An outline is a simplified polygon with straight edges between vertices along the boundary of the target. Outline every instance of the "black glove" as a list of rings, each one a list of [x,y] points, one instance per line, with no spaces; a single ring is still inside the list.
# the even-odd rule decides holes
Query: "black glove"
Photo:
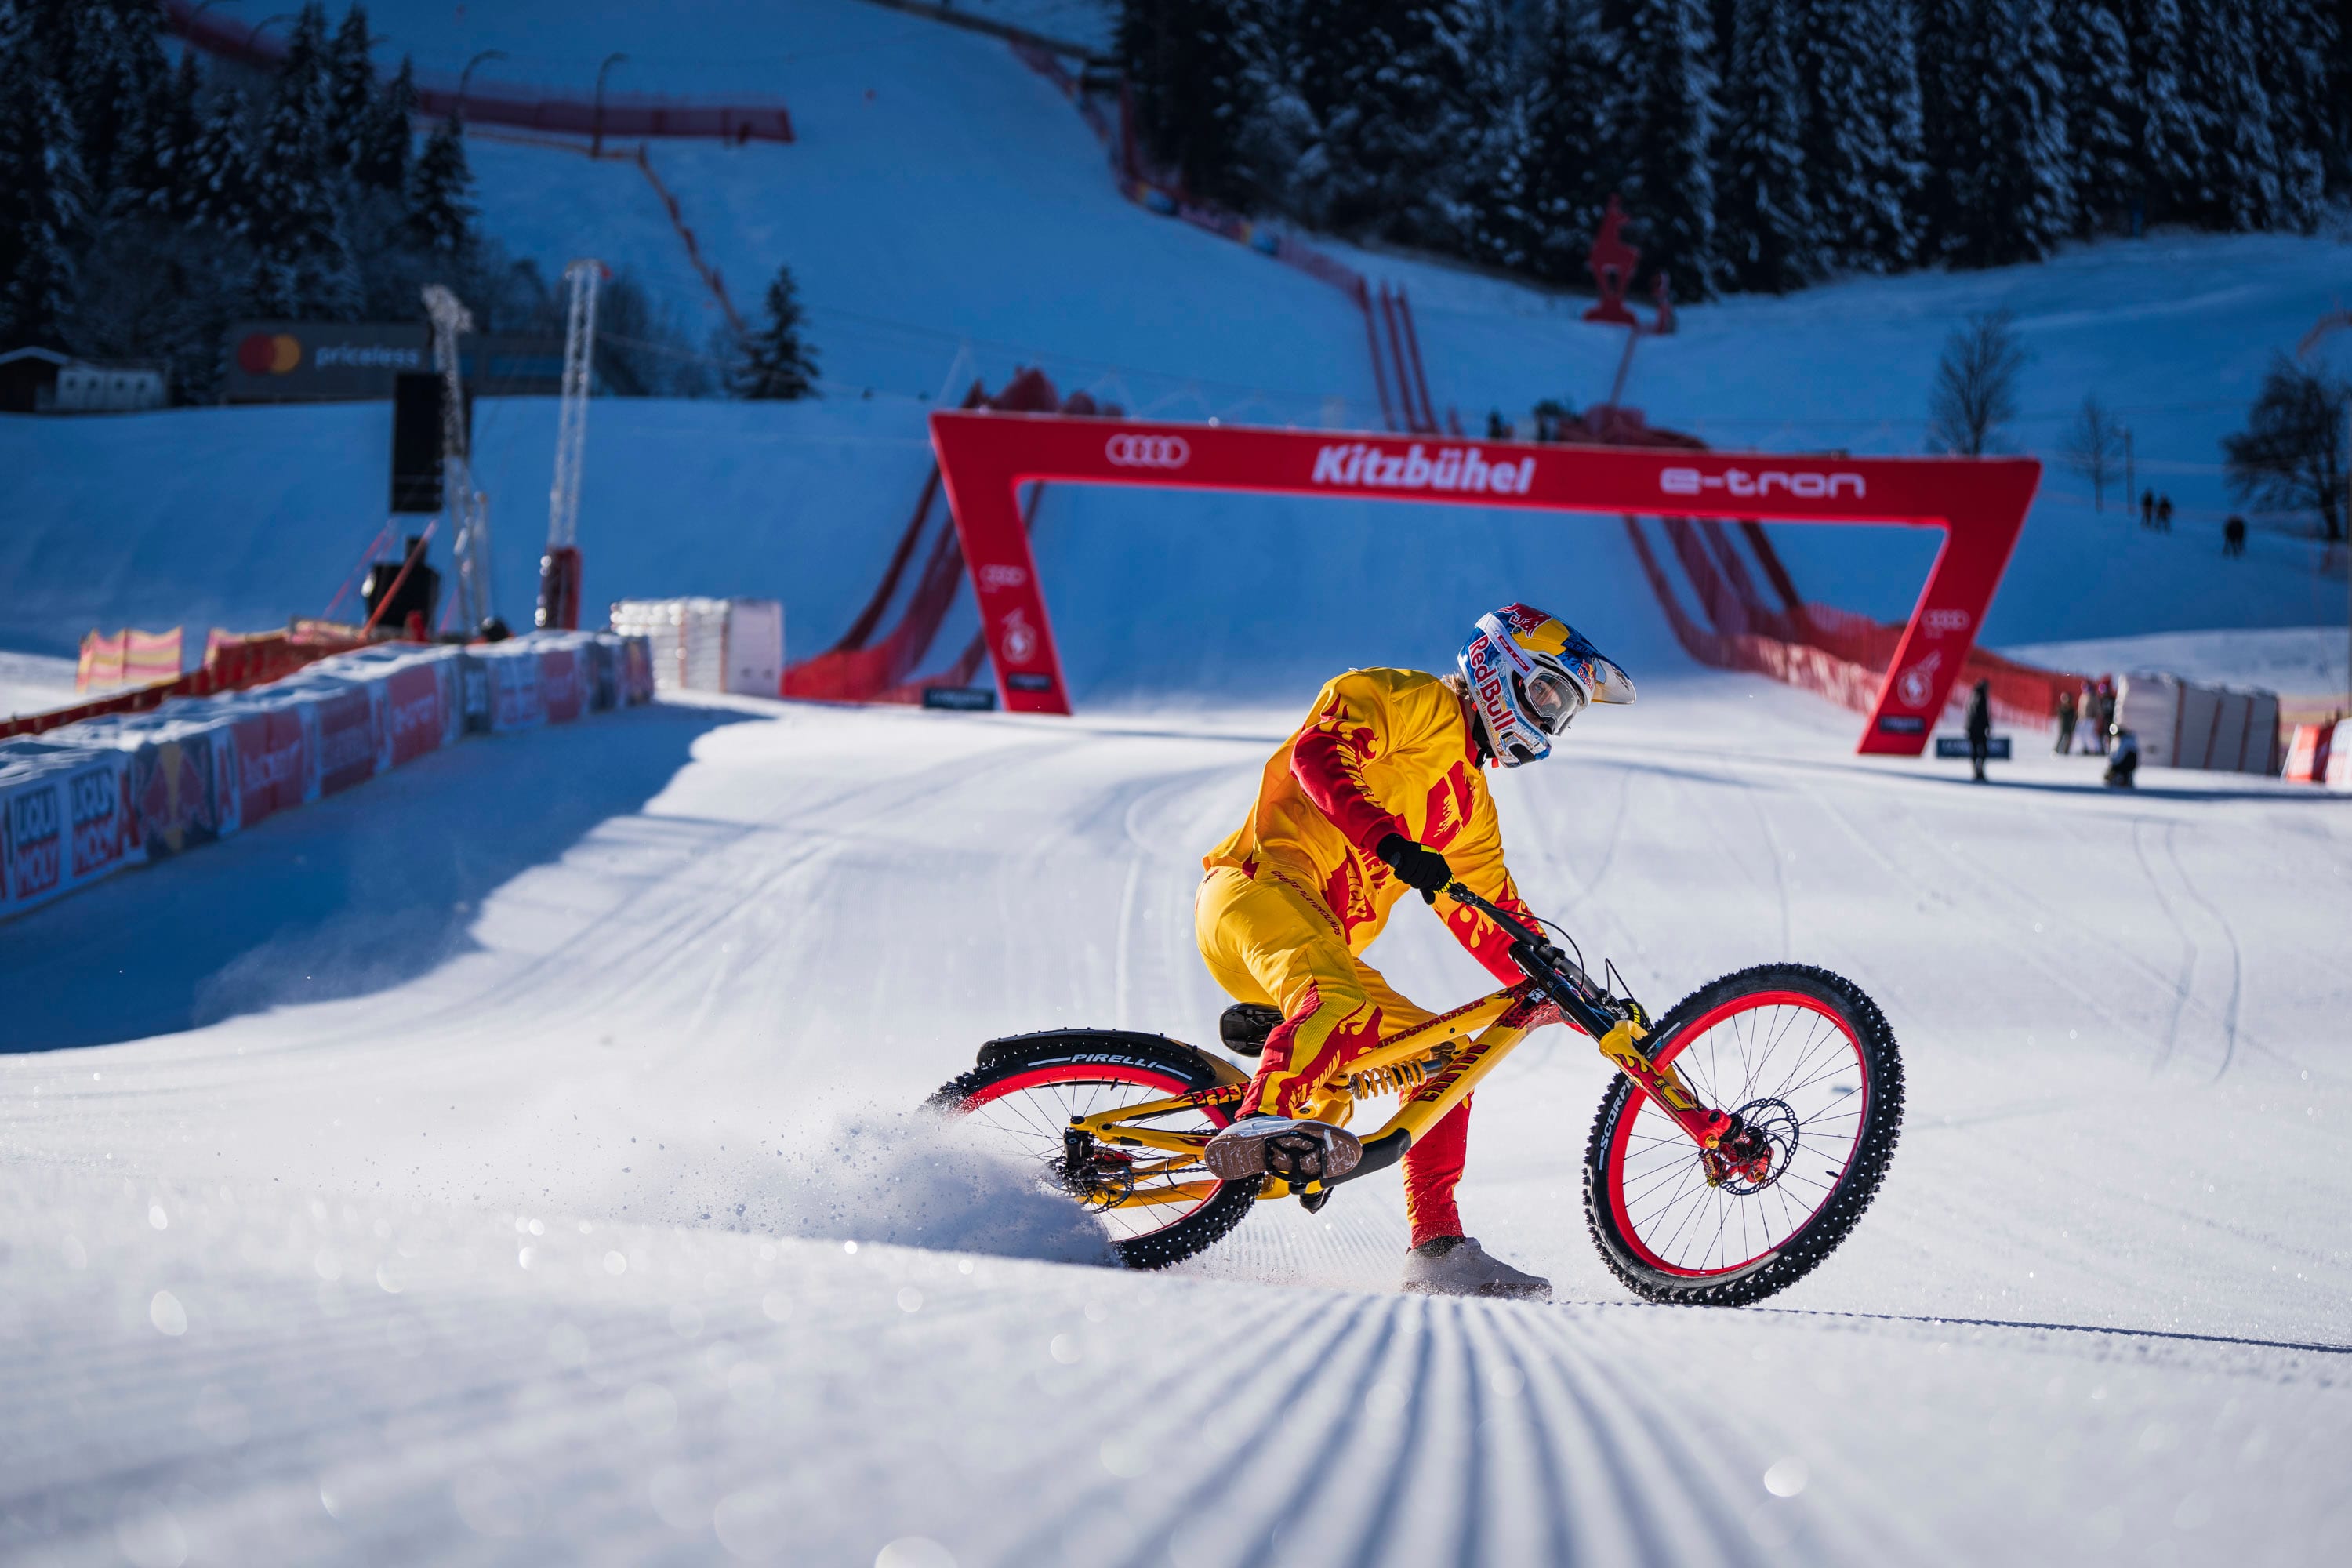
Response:
[[[1434,905],[1436,894],[1454,880],[1449,864],[1441,853],[1428,848],[1398,834],[1391,833],[1377,845],[1374,852],[1394,870],[1401,881],[1423,893],[1425,902]]]

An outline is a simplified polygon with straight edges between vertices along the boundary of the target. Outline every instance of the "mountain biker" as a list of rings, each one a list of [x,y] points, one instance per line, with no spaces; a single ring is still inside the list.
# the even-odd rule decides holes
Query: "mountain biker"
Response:
[[[1360,1162],[1361,1142],[1344,1129],[1353,1106],[1345,1087],[1319,1088],[1380,1038],[1433,1016],[1398,993],[1360,957],[1407,889],[1419,891],[1470,953],[1507,984],[1524,978],[1508,956],[1509,937],[1484,915],[1440,896],[1452,880],[1515,913],[1527,913],[1504,862],[1497,815],[1481,770],[1539,761],[1588,702],[1633,702],[1635,689],[1623,671],[1559,618],[1517,603],[1481,618],[1457,656],[1458,675],[1387,668],[1350,670],[1324,686],[1309,718],[1267,763],[1249,820],[1207,856],[1196,908],[1196,940],[1213,976],[1240,1005],[1228,1016],[1255,1008],[1272,1030],[1237,1120],[1211,1142],[1203,1157],[1221,1180],[1272,1173],[1336,1179]],[[1433,1293],[1549,1297],[1549,1282],[1502,1264],[1464,1234],[1453,1195],[1465,1163],[1467,1098],[1406,1152],[1403,1176],[1411,1236],[1404,1288]]]

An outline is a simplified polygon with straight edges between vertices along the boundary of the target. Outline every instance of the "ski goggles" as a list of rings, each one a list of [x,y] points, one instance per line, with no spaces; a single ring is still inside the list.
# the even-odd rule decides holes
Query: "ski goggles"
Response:
[[[1587,704],[1584,690],[1568,677],[1550,669],[1539,668],[1519,680],[1519,692],[1527,713],[1547,735],[1558,736]]]

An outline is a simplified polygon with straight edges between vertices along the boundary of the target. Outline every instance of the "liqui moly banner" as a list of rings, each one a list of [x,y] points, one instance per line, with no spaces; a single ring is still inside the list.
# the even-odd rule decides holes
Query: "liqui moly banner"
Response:
[[[1620,516],[1699,515],[1746,520],[1932,527],[1948,534],[1874,704],[1860,751],[1916,755],[1925,746],[2007,563],[2041,476],[2031,458],[1883,458],[1443,440],[1207,425],[1183,426],[978,410],[934,413],[930,429],[1004,706],[1013,711],[1068,713],[1068,693],[1015,492],[1021,484],[1059,480],[1215,491],[1336,497]]]
[[[0,757],[0,822],[5,822],[5,853],[0,859],[0,912],[14,913],[102,878],[143,857],[128,790],[129,753],[111,748],[79,751],[53,746],[47,754],[20,751]]]

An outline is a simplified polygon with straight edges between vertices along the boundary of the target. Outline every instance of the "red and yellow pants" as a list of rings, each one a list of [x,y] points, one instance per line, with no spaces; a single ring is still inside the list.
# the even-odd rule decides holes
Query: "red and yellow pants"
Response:
[[[1387,1035],[1423,1021],[1433,1015],[1404,997],[1350,951],[1337,920],[1306,883],[1261,863],[1254,875],[1228,866],[1210,871],[1196,898],[1196,939],[1202,957],[1216,982],[1237,1001],[1276,1006],[1285,1018],[1270,1037],[1240,1114],[1309,1115],[1344,1126],[1354,1107],[1343,1086],[1318,1094],[1322,1083]],[[1463,1233],[1453,1195],[1465,1168],[1470,1101],[1466,1099],[1409,1149],[1402,1165],[1412,1245]]]

